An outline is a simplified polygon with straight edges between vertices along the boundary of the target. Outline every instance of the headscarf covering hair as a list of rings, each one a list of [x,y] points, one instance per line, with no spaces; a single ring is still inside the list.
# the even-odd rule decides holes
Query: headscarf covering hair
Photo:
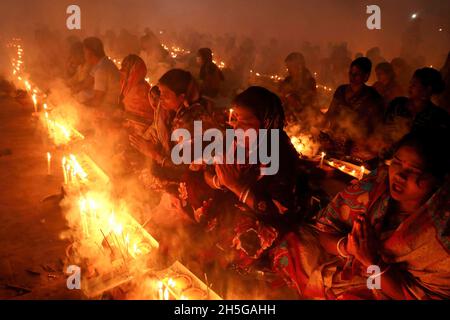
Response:
[[[138,56],[134,54],[130,54],[122,60],[122,71],[126,72],[125,78],[122,84],[122,88],[121,92],[122,96],[126,94],[132,87],[140,82],[144,81],[147,74],[147,68],[144,61]]]
[[[392,65],[390,63],[386,62],[382,62],[377,65],[375,69],[377,71],[381,71],[385,73],[389,76],[390,79],[395,79],[396,76]]]
[[[255,116],[259,119],[264,129],[283,129],[285,118],[284,112],[280,98],[275,94],[265,88],[257,86],[251,86],[240,94],[233,100],[233,104],[247,108],[252,111]]]
[[[198,51],[198,56],[200,56],[203,60],[205,63],[210,62],[211,62],[213,57],[212,52],[213,51],[209,48],[200,48]]]
[[[190,105],[200,99],[200,91],[197,83],[191,73],[187,71],[180,69],[171,69],[164,74],[159,80],[159,83],[167,87],[171,90],[178,96],[184,93],[186,103]]]
[[[292,52],[285,58],[285,62],[295,62],[299,63],[302,67],[304,67],[306,63],[303,54],[299,52]]]

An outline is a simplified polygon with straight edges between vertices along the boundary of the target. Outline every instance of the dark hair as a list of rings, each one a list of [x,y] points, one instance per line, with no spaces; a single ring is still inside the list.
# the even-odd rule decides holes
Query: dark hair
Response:
[[[424,165],[424,172],[428,173],[440,181],[443,181],[449,172],[449,152],[447,147],[448,139],[450,138],[448,129],[419,129],[411,132],[406,135],[396,144],[395,151],[397,151],[402,147],[408,146],[414,148],[418,154],[423,159]]]
[[[395,73],[393,68],[391,64],[387,62],[382,62],[377,65],[375,69],[377,71],[381,71],[385,73],[392,79],[396,78],[395,77]]]
[[[200,48],[198,51],[198,56],[200,56],[205,62],[209,62],[212,61],[213,56],[212,54],[212,50],[209,48]]]
[[[431,87],[432,91],[432,94],[439,94],[443,92],[445,88],[445,84],[442,78],[442,77],[441,73],[437,70],[432,68],[427,67],[425,68],[417,69],[414,73],[413,78],[415,78],[419,80],[421,84],[425,87]]]
[[[285,58],[285,62],[298,62],[303,65],[305,65],[305,59],[303,55],[299,52],[292,52]]]
[[[156,94],[159,98],[160,94],[160,90],[158,86],[156,85],[155,85],[151,87],[149,91],[150,94]]]
[[[284,112],[280,98],[274,93],[265,88],[257,86],[251,86],[235,97],[233,104],[244,107],[252,111],[266,129],[283,129],[284,125]]]
[[[89,37],[83,40],[83,46],[91,51],[96,57],[101,58],[105,56],[105,54],[103,44],[101,40],[99,38],[95,37]]]
[[[199,89],[197,83],[191,73],[187,71],[180,69],[171,69],[164,74],[159,80],[159,83],[167,87],[171,90],[178,96],[182,94],[186,94],[186,100],[190,103],[195,102],[199,97]]]
[[[134,65],[138,65],[145,70],[144,73],[147,74],[147,66],[146,66],[144,61],[142,58],[135,54],[128,54],[122,61],[120,66],[128,72],[129,72]]]
[[[370,75],[372,67],[372,62],[366,57],[360,57],[354,60],[353,60],[350,67],[356,66],[357,67],[363,72]]]

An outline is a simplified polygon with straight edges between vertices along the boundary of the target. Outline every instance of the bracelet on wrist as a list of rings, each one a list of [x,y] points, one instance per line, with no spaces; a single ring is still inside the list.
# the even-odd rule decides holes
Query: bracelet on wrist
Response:
[[[347,236],[343,236],[345,237],[340,238],[338,241],[336,246],[338,254],[343,258],[349,258],[349,255],[346,255],[341,251],[340,246],[341,242],[347,239]]]
[[[239,201],[245,204],[247,200],[248,196],[250,192],[250,187],[246,188],[244,188],[241,192],[239,196]]]

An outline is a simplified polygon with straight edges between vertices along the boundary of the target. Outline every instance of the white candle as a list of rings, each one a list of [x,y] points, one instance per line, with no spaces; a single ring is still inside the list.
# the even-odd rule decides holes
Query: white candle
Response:
[[[231,123],[233,111],[233,109],[229,109],[229,118],[228,122]]]
[[[163,292],[163,284],[160,280],[160,282],[158,282],[158,294],[159,300],[163,300],[164,297]]]
[[[164,300],[169,300],[169,292],[168,288],[165,288],[164,291]]]
[[[323,166],[323,163],[325,155],[325,153],[323,152],[321,153],[320,168],[324,167]]]
[[[68,182],[73,182],[73,175],[71,175],[71,167],[69,162],[66,166],[66,170],[68,179]]]
[[[37,111],[37,101],[36,94],[33,94],[32,97],[33,102],[34,106],[34,109],[36,113]]]
[[[365,171],[365,167],[363,166],[361,166],[360,176],[360,180],[364,178]]]
[[[47,174],[50,175],[51,175],[51,156],[50,152],[47,152]]]

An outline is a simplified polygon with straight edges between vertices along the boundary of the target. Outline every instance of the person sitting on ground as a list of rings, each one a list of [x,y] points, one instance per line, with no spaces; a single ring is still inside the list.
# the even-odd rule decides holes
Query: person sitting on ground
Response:
[[[377,91],[383,98],[386,106],[395,98],[403,95],[403,91],[401,86],[397,83],[396,78],[395,72],[391,64],[387,62],[384,62],[377,65],[375,69],[377,78],[377,82],[375,82],[373,86]]]
[[[387,143],[392,144],[399,140],[401,136],[413,130],[421,128],[429,129],[440,128],[445,129],[450,127],[450,117],[447,111],[435,105],[431,100],[433,96],[442,93],[444,89],[444,82],[439,71],[432,68],[423,68],[415,71],[410,83],[409,92],[409,97],[399,97],[393,100],[388,107],[384,118]]]
[[[84,90],[92,89],[93,84],[92,79],[89,75],[90,73],[90,66],[86,62],[84,56],[83,45],[81,41],[72,43],[70,50],[67,68],[67,84],[70,88],[72,93],[76,94],[81,91]]]
[[[200,80],[200,88],[202,95],[206,96],[210,98],[216,98],[219,94],[222,82],[224,81],[224,77],[221,70],[217,66],[213,61],[212,53],[211,49],[207,48],[202,48],[198,50],[197,57],[197,61],[200,66],[199,78]]]
[[[84,95],[85,100],[83,102],[89,106],[96,108],[106,113],[112,113],[118,109],[118,105],[120,93],[120,73],[116,66],[105,54],[102,41],[95,37],[89,37],[83,41],[85,60],[92,68],[90,74],[93,79],[93,90]]]
[[[141,134],[153,123],[154,111],[151,106],[148,97],[148,93],[150,89],[150,85],[146,82],[145,78],[147,73],[147,69],[143,60],[138,55],[129,55],[123,59],[121,66],[121,92],[120,99],[124,107],[125,111],[126,126],[134,132]]]
[[[449,138],[448,133],[421,130],[408,134],[399,142],[393,159],[389,167],[381,166],[368,177],[349,186],[337,196],[319,215],[314,225],[303,225],[298,231],[285,237],[271,253],[274,263],[274,268],[299,294],[302,299],[450,299],[450,281],[449,192],[450,185],[448,159],[449,155],[448,148],[443,148]]]
[[[267,129],[270,136],[274,130],[278,132],[278,152],[269,136],[266,141],[268,152],[280,159],[273,158],[270,165],[274,166],[276,160],[278,164],[277,169],[272,175],[264,175],[261,170],[269,165],[261,164],[261,159],[255,164],[251,164],[249,160],[250,153],[256,150],[249,143],[251,139],[242,146],[246,151],[247,159],[246,164],[237,164],[233,163],[215,164],[215,172],[205,171],[205,180],[215,190],[221,191],[222,195],[215,199],[210,203],[204,199],[205,206],[201,210],[197,210],[197,220],[203,220],[207,230],[217,243],[212,248],[222,248],[225,252],[222,263],[227,267],[235,268],[241,271],[246,272],[259,262],[278,237],[288,229],[302,220],[298,210],[296,199],[297,182],[296,175],[299,156],[284,130],[284,113],[280,99],[276,94],[262,87],[254,86],[245,90],[233,100],[233,114],[232,125],[234,130],[245,130],[254,129],[260,142],[263,134],[259,129]],[[256,151],[263,146],[258,144]],[[227,155],[231,150],[226,150]]]
[[[191,122],[188,124],[192,127],[195,120],[208,122],[211,117],[211,105],[201,97],[197,83],[190,72],[179,69],[172,69],[165,73],[160,79],[158,83],[158,88],[160,92],[159,102],[159,108],[156,109],[152,134],[148,134],[146,138],[135,134],[129,136],[132,146],[149,158],[153,160],[155,166],[154,170],[160,173],[164,179],[179,182],[180,177],[186,168],[181,165],[179,166],[173,163],[171,156],[172,149],[175,144],[171,139],[172,132],[178,127],[182,127],[185,122]]]
[[[369,160],[377,156],[377,152],[369,148],[367,142],[377,129],[382,123],[384,111],[384,104],[383,99],[377,91],[372,87],[366,85],[371,73],[372,63],[368,58],[362,57],[354,60],[351,64],[349,70],[349,84],[339,86],[335,92],[329,108],[325,116],[325,130],[333,143],[325,148],[330,152],[348,156],[353,156],[363,160]]]
[[[306,67],[305,59],[301,53],[297,52],[293,52],[286,57],[285,62],[288,73],[288,75],[279,85],[279,94],[282,100],[288,118],[292,116],[300,116],[300,118],[307,118],[300,115],[307,115],[308,110],[315,110],[314,105],[317,95],[316,86],[316,82],[311,73]],[[301,119],[297,119],[297,120],[301,121]]]

